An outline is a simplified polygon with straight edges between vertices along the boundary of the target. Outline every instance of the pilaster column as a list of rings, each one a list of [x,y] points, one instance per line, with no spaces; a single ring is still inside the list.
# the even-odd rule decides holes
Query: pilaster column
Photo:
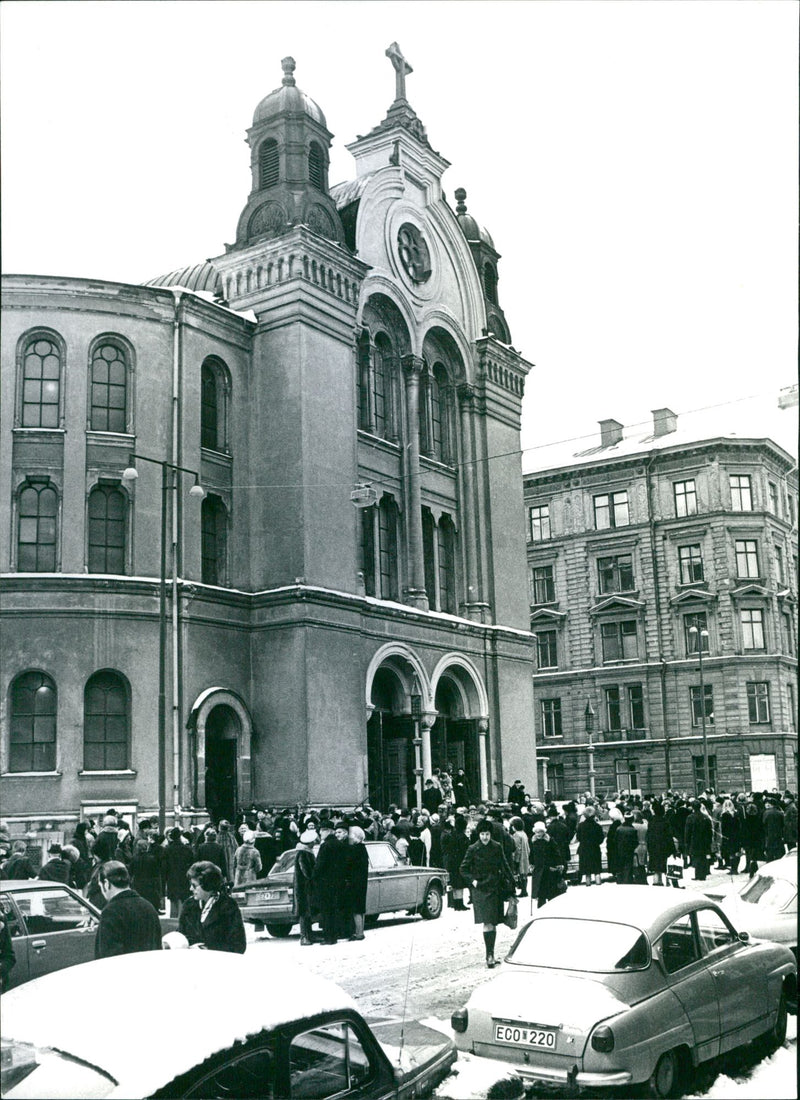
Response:
[[[375,406],[375,397],[374,393],[375,383],[375,358],[376,350],[374,345],[370,339],[364,350],[358,349],[364,358],[360,366],[362,373],[362,385],[365,391],[366,401],[366,429],[373,435],[376,431]]]
[[[475,454],[473,424],[473,413],[475,396],[474,387],[465,384],[458,387],[461,429],[462,486],[463,490],[462,513],[466,558],[466,608],[481,602],[478,581],[475,517],[476,500],[475,495]]]
[[[477,719],[478,735],[479,763],[480,793],[480,797],[482,801],[486,801],[489,797],[488,766],[488,732],[489,722],[488,718],[481,718]]]
[[[436,713],[427,712],[422,715],[420,721],[422,744],[421,748],[422,755],[423,782],[432,777],[431,729],[437,717]]]
[[[408,538],[408,584],[404,593],[407,602],[413,606],[428,610],[428,600],[425,590],[422,525],[421,518],[419,425],[419,384],[423,361],[419,356],[407,355],[401,361],[404,375],[407,417],[406,471],[408,482],[408,506],[406,510]]]

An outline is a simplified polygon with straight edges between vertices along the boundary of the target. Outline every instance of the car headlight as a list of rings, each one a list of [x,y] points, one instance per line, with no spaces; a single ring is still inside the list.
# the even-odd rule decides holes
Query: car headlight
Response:
[[[451,1025],[454,1031],[459,1033],[463,1033],[467,1030],[468,1022],[468,1012],[466,1008],[462,1008],[455,1011],[451,1016]]]
[[[613,1031],[607,1026],[603,1025],[595,1029],[591,1039],[591,1045],[594,1050],[599,1052],[606,1053],[611,1052],[614,1048],[614,1038]]]

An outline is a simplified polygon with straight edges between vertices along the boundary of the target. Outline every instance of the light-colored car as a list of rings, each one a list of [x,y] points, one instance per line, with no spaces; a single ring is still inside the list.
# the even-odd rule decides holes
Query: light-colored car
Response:
[[[318,1098],[351,1095],[362,1100],[410,1100],[414,1096],[430,1096],[457,1059],[451,1038],[415,1023],[393,1020],[369,1027],[348,995],[333,983],[265,954],[191,950],[144,952],[95,961],[30,982],[3,995],[2,1094],[5,1100],[51,1097],[132,1098],[155,1097]],[[101,1011],[88,1020],[86,1011],[76,1011],[76,997],[82,1007],[124,1004],[124,1014]],[[142,1021],[141,1041],[132,1034],[131,1021]]]
[[[385,841],[370,841],[365,843],[369,861],[366,918],[371,921],[383,913],[402,911],[420,913],[426,920],[440,917],[449,878],[447,871],[441,868],[421,867],[401,863],[391,845]],[[267,877],[233,890],[232,895],[239,905],[245,920],[265,925],[270,934],[277,937],[288,936],[298,919],[294,889],[294,865],[297,852],[293,849],[283,853],[274,864]]]
[[[737,929],[749,932],[751,936],[783,944],[791,949],[797,959],[798,930],[797,877],[798,871],[796,851],[779,859],[763,865],[753,877],[721,895],[707,891],[708,896],[718,901]]]
[[[656,887],[607,885],[589,890],[572,890],[548,903],[520,931],[500,975],[475,989],[466,1006],[451,1017],[460,1050],[513,1063],[523,1081],[609,1089],[646,1082],[656,1097],[675,1095],[689,1068],[764,1035],[766,1045],[776,1046],[784,1041],[788,1006],[796,1001],[797,962],[788,947],[751,940],[746,933],[739,933],[718,906],[702,895]]]

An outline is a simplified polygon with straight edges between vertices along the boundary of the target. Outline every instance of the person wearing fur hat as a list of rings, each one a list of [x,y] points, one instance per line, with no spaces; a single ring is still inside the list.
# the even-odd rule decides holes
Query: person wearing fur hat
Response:
[[[541,908],[557,894],[562,871],[566,869],[561,862],[561,854],[557,843],[548,834],[545,823],[536,821],[533,826],[530,850],[531,874],[531,896],[537,898],[537,908]]]
[[[359,825],[351,825],[348,830],[347,853],[345,872],[345,893],[346,913],[352,922],[353,932],[349,938],[354,941],[363,940],[369,867],[369,862],[365,842],[365,833]]]
[[[596,820],[594,806],[587,804],[584,808],[583,816],[576,828],[575,835],[578,841],[579,875],[585,879],[586,885],[591,885],[599,881],[602,870],[602,858],[601,847],[604,837],[603,829]]]
[[[262,870],[261,858],[258,851],[255,847],[255,834],[248,830],[243,833],[243,842],[237,850],[234,862],[235,866],[234,885],[238,887],[254,881],[258,878]]]
[[[492,826],[488,819],[483,819],[476,828],[478,840],[469,846],[460,868],[461,873],[472,883],[471,894],[475,924],[483,924],[483,935],[486,953],[486,965],[493,969],[498,963],[494,956],[496,937],[496,926],[504,920],[504,902],[515,895],[514,877],[512,869],[505,857],[503,846],[492,838]]]

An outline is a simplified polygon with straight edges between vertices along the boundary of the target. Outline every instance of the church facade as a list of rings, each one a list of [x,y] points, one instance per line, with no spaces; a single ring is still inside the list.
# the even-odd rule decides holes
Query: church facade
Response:
[[[523,495],[519,450],[520,408],[528,365],[514,348],[498,296],[498,252],[468,211],[462,190],[451,207],[440,184],[447,167],[406,98],[407,62],[393,45],[397,94],[383,122],[349,145],[356,179],[330,187],[327,168],[332,137],[321,109],[296,86],[293,59],[284,58],[282,85],[258,104],[250,129],[251,187],[231,245],[213,260],[135,286],[87,279],[11,275],[4,278],[0,481],[3,643],[0,761],[4,817],[13,821],[74,820],[112,804],[134,816],[159,811],[167,824],[197,810],[228,817],[249,803],[414,805],[421,782],[438,766],[464,767],[473,799],[501,797],[511,779],[536,776]]]

